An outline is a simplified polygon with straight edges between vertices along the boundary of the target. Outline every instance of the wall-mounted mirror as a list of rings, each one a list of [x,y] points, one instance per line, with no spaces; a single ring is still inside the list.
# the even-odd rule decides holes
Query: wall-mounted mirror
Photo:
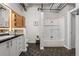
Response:
[[[25,20],[24,16],[18,14],[18,12],[17,14],[15,10],[13,10],[7,5],[3,3],[1,4],[0,5],[0,33],[8,32],[8,33],[16,31],[13,29],[16,28],[24,28],[25,26],[25,22],[24,24]]]
[[[2,5],[0,3],[0,28],[5,28],[9,27],[9,22],[8,24],[9,20],[9,13],[10,11]]]
[[[3,4],[0,4],[0,33],[10,32],[9,31],[9,24],[10,12],[9,8]]]

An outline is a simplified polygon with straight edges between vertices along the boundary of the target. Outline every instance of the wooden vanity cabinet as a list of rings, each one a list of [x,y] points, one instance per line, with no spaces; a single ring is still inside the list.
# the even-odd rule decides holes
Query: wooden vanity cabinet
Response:
[[[21,52],[25,51],[26,47],[25,49],[25,39],[23,34],[22,36],[21,36],[14,38],[11,40],[1,43],[0,44],[0,56],[18,56],[22,53]]]
[[[15,27],[19,27],[20,28],[24,27],[23,22],[24,24],[23,20],[24,20],[22,16],[16,15],[16,19],[15,24],[16,22]]]
[[[21,28],[25,27],[25,25],[24,20],[25,20],[23,16],[21,16],[14,12],[11,12],[11,27],[14,28]]]

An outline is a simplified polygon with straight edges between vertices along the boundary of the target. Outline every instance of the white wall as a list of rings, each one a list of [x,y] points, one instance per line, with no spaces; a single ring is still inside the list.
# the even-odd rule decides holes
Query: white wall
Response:
[[[39,25],[38,26],[34,26],[34,22],[37,21],[39,23],[39,21],[41,17],[40,13],[41,15],[41,12],[37,10],[38,6],[33,6],[29,8],[28,9],[26,13],[26,33],[28,40],[29,43],[35,43],[36,41],[36,35],[39,35]]]
[[[34,21],[38,21],[40,26],[41,14],[41,12],[36,9],[40,6],[34,6],[30,8],[29,7],[26,13],[26,32],[28,40],[28,42],[33,43],[36,41],[36,35],[39,35],[40,30],[39,32],[40,27],[39,26],[35,26],[33,25]],[[58,18],[59,14],[60,13],[55,13],[48,11],[50,12],[42,12],[44,13],[44,17],[43,15],[44,19],[58,19],[59,17]],[[65,26],[61,24],[64,22],[63,20],[63,17],[61,15],[60,19],[61,28],[62,26]],[[62,36],[61,40],[62,39],[64,39]],[[61,21],[63,21],[62,23]],[[62,29],[63,29],[64,28],[62,28]],[[62,33],[62,30],[61,31]],[[63,36],[63,33],[62,35]]]
[[[49,11],[49,12],[44,12],[44,19],[43,22],[47,21],[48,24],[48,21],[46,20],[52,21],[55,20],[56,23],[55,24],[57,23],[57,25],[60,25],[58,26],[59,27],[59,33],[61,35],[61,38],[59,38],[64,40],[65,38],[64,38],[64,35],[65,33],[64,33],[65,27],[64,27],[65,26],[65,23],[64,22],[65,22],[65,18],[64,15],[62,15],[62,11],[60,13],[54,13],[54,12],[51,12]],[[51,28],[54,28],[51,26]],[[63,13],[63,14],[65,14]],[[49,28],[49,27],[48,27]],[[50,31],[50,30],[49,31]]]
[[[60,11],[59,16],[60,17],[64,16],[62,17],[64,17],[63,21],[64,19],[64,24],[62,25],[63,29],[62,28],[63,32],[62,31],[63,35],[62,35],[64,39],[64,45],[66,48],[68,43],[67,36],[67,13],[69,10],[69,6],[67,6],[62,10]],[[62,22],[62,21],[61,20],[61,22]]]
[[[76,3],[76,8],[79,8],[79,3]]]
[[[76,34],[76,25],[75,27],[76,23],[76,15],[73,15],[72,13],[71,18],[71,48],[75,48],[75,43],[76,45],[75,41],[76,43],[76,36],[75,38]]]
[[[57,17],[54,18],[57,19],[58,17],[60,27],[60,31],[61,39],[65,40],[64,41],[64,46],[68,48],[69,48],[69,45],[71,45],[70,41],[71,41],[69,37],[70,35],[69,36],[70,32],[69,33],[70,29],[69,27],[70,27],[69,23],[70,25],[70,17],[69,19],[67,18],[71,15],[68,15],[68,12],[75,7],[73,6],[75,5],[68,5],[60,11],[57,16]],[[74,44],[75,43],[71,44],[74,45]],[[55,13],[55,15],[56,15],[56,14]]]
[[[79,15],[76,15],[76,56],[79,56]]]
[[[76,24],[76,34],[75,32],[76,36],[76,42],[75,40],[76,44],[75,47],[76,45],[76,56],[79,56],[79,15],[76,15],[76,22],[75,20]],[[76,6],[76,8],[79,8],[79,3],[77,3]],[[77,13],[79,13],[78,11]]]
[[[65,32],[65,27],[64,26],[65,26],[65,23],[64,23],[65,22],[65,18],[64,15],[62,15],[62,10],[61,13],[54,13],[55,12],[45,11],[45,12],[43,12],[43,20],[42,21],[43,21],[43,25],[45,25],[45,23],[48,24],[49,26],[43,26],[43,30],[42,30],[43,32],[42,34],[43,36],[42,39],[41,39],[42,41],[41,41],[41,47],[45,46],[45,47],[55,47],[58,46],[59,48],[60,46],[64,46],[64,40],[65,40],[65,38],[64,35],[66,34],[64,32]],[[53,25],[58,25],[58,26],[55,26],[53,27],[53,26],[50,26],[50,23],[52,21],[56,22]],[[51,36],[53,36],[53,39],[50,38]],[[54,30],[52,30],[53,28]],[[65,14],[63,13],[63,14]]]
[[[71,15],[70,10],[74,9],[75,6],[73,5],[69,5],[68,10],[65,17],[66,17],[65,22],[65,47],[69,49],[71,48]],[[72,43],[72,45],[73,45],[73,44]]]
[[[4,27],[9,27],[8,23],[9,19],[9,10],[5,9],[7,10],[0,10],[0,28],[1,26]]]
[[[45,11],[43,12],[44,14],[43,18],[44,16],[44,20],[48,20],[46,19],[52,20],[58,18],[59,14],[58,16],[59,13],[55,13],[51,11]]]

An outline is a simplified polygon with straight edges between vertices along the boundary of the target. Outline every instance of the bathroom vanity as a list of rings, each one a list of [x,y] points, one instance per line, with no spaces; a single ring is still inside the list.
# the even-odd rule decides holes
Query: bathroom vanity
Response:
[[[0,56],[16,56],[20,55],[21,52],[25,51],[25,39],[23,34],[18,34],[20,35],[6,35],[0,36]]]
[[[0,4],[1,7],[3,7],[0,11],[0,56],[16,56],[20,55],[21,52],[26,51],[25,43],[26,45],[25,41],[24,30],[22,29],[25,29],[24,24],[24,17],[20,15],[15,12],[13,12],[13,10],[9,8],[5,5],[4,4]],[[15,28],[20,28],[17,30],[15,30]],[[18,22],[19,21],[21,22]],[[23,30],[20,30],[21,29]]]

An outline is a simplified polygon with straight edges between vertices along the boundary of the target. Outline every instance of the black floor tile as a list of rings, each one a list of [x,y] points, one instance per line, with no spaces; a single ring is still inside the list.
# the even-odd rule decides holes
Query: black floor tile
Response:
[[[75,49],[73,49],[69,50],[63,47],[45,47],[44,50],[40,50],[39,46],[40,48],[39,44],[35,45],[37,44],[32,43],[30,44],[29,45],[27,49],[27,52],[23,52],[19,55],[22,56],[75,56]]]

